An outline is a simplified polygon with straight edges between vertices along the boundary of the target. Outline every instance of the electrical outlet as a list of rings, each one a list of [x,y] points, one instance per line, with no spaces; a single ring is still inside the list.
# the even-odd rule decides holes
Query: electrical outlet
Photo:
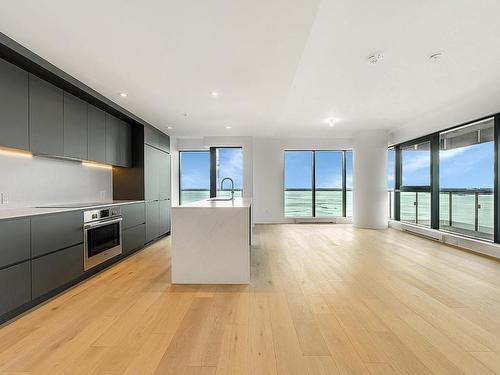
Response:
[[[100,200],[104,201],[106,198],[106,191],[104,190],[102,191],[100,191]]]
[[[8,204],[9,200],[8,194],[7,192],[3,192],[0,194],[0,198],[1,204]]]

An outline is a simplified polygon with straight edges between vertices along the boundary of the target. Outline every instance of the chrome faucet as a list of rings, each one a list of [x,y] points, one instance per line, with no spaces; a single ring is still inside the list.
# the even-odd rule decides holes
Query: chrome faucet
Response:
[[[234,200],[234,182],[232,178],[226,177],[221,181],[221,192],[223,189],[223,184],[225,180],[227,180],[231,181],[231,200]]]

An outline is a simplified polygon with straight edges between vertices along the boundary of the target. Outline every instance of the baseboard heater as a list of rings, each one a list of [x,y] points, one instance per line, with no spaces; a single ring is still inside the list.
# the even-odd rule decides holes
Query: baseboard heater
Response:
[[[295,220],[294,218],[294,223],[299,224],[325,224],[338,223],[338,221],[334,218],[329,219],[327,218],[296,218]]]
[[[401,225],[401,229],[408,232],[424,237],[438,241],[443,241],[443,234],[439,232],[434,230],[421,227],[402,223]]]

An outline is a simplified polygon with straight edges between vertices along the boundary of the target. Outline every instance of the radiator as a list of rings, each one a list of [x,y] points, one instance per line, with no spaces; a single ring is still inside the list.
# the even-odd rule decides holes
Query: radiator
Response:
[[[408,232],[431,239],[438,241],[443,241],[443,235],[441,232],[430,229],[408,224],[402,223],[401,225],[401,229]]]

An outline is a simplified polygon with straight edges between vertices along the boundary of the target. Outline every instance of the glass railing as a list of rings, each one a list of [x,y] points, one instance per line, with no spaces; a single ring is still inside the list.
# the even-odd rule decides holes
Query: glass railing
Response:
[[[413,191],[402,191],[400,194],[400,221],[407,222],[429,227],[431,223],[431,192]]]
[[[285,189],[285,216],[290,217],[312,217],[312,211],[313,197],[311,189]],[[316,190],[316,205],[315,209],[316,217],[342,217],[342,188],[320,188]],[[352,216],[352,189],[348,188],[346,191],[346,216]]]
[[[484,239],[493,240],[494,226],[494,198],[492,189],[442,189],[440,192],[440,229],[447,231],[453,232]]]

